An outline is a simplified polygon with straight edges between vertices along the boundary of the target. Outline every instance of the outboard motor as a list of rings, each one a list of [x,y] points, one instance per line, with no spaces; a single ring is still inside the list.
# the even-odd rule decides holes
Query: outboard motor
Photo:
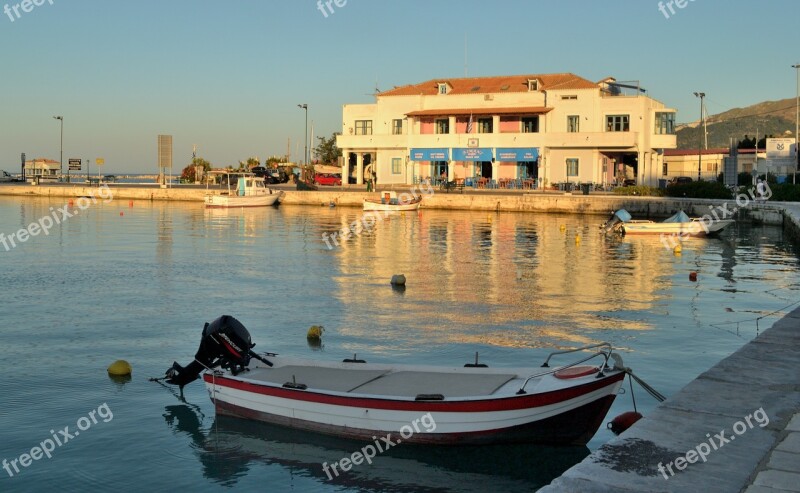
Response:
[[[249,364],[251,356],[272,366],[272,364],[254,353],[251,348],[255,346],[248,331],[241,322],[229,315],[224,315],[209,323],[205,324],[200,345],[193,361],[185,367],[180,366],[176,361],[166,372],[166,381],[171,384],[178,385],[182,387],[198,378],[199,374],[205,369],[210,369],[218,366],[231,371],[234,375],[244,370]]]
[[[619,226],[620,224],[631,220],[631,215],[625,209],[620,209],[612,214],[611,218],[610,218],[600,226],[604,233],[608,234],[615,231],[619,231]]]

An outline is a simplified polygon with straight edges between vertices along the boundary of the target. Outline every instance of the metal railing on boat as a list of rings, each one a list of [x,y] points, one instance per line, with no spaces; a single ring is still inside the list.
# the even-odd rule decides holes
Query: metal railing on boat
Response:
[[[585,346],[569,350],[559,351],[550,353],[541,367],[545,368],[549,368],[550,359],[554,356],[584,351],[597,348],[603,348],[598,351],[582,359],[567,365],[558,367],[545,371],[531,375],[525,380],[517,393],[519,395],[526,394],[525,388],[529,381],[536,378],[574,367],[599,356],[603,357],[603,362],[599,369],[596,379],[604,376],[604,371],[608,366],[608,361],[612,354],[613,349],[611,344],[607,342],[602,343]]]

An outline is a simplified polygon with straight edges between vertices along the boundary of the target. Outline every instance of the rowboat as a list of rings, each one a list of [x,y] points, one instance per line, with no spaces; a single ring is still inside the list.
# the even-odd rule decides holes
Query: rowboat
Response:
[[[720,218],[708,215],[701,218],[691,218],[682,211],[661,222],[657,222],[649,220],[633,220],[627,210],[621,209],[614,213],[610,219],[600,227],[607,233],[616,232],[626,235],[644,235],[663,234],[683,237],[692,236],[704,236],[717,234],[736,221],[732,219]]]
[[[256,207],[262,207],[274,205],[283,195],[284,191],[275,191],[265,186],[264,178],[255,176],[251,174],[242,174],[238,177],[235,189],[230,187],[231,180],[228,178],[228,190],[220,193],[214,193],[208,192],[204,198],[205,206],[209,208]]]
[[[421,195],[415,196],[409,193],[405,193],[398,197],[395,191],[381,191],[379,199],[364,199],[363,210],[368,211],[411,211],[418,210],[422,199]]]
[[[206,325],[195,360],[184,368],[175,362],[164,378],[170,383],[183,387],[201,374],[217,413],[346,438],[372,441],[377,436],[399,435],[395,442],[429,444],[470,444],[526,443],[585,445],[596,432],[614,400],[626,373],[620,356],[606,343],[551,353],[541,367],[491,368],[477,361],[461,366],[436,366],[393,364],[371,364],[355,356],[339,361],[322,361],[254,352],[248,330],[232,316],[226,315]],[[563,366],[549,367],[552,357],[581,352],[578,360]]]

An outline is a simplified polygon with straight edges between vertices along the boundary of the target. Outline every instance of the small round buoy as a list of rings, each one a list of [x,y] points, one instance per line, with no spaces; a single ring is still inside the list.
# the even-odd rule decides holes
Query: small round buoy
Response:
[[[563,224],[561,224],[559,228],[560,231],[564,232],[566,230],[566,226]]]
[[[581,237],[580,236],[576,236],[575,238],[575,242],[576,244],[580,244],[581,240]]]
[[[131,209],[133,206],[133,202],[131,199],[128,204],[128,205]]]
[[[697,272],[692,271],[689,275],[689,280],[693,282],[696,282],[697,280]]]
[[[320,340],[324,331],[324,326],[312,325],[309,329],[307,333],[307,339],[312,340]]]
[[[390,282],[393,285],[401,286],[405,286],[406,282],[406,278],[403,274],[399,274],[397,275],[393,275]]]
[[[614,433],[618,435],[625,431],[642,418],[641,413],[630,411],[621,414],[607,424],[608,428]]]
[[[132,367],[127,361],[123,360],[117,360],[110,365],[107,369],[108,373],[113,376],[124,376],[131,375],[132,371]]]
[[[73,206],[74,204],[73,200],[69,200],[68,203],[69,206]]]
[[[673,253],[676,255],[680,255],[682,251],[682,246],[679,244],[673,248]]]
[[[124,214],[121,210],[119,215],[121,216],[124,216]]]

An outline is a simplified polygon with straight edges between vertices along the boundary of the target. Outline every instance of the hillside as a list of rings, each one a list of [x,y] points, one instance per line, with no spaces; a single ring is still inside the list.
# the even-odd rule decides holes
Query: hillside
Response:
[[[795,128],[795,122],[796,102],[795,98],[781,100],[762,102],[743,108],[735,108],[719,114],[709,116],[707,122],[709,148],[718,147],[728,147],[730,138],[740,140],[746,136],[753,137],[758,130],[759,139],[765,135],[784,136],[788,130],[793,136]],[[677,141],[678,149],[697,149],[702,133],[702,128],[695,122],[690,126],[680,126],[677,131]]]

